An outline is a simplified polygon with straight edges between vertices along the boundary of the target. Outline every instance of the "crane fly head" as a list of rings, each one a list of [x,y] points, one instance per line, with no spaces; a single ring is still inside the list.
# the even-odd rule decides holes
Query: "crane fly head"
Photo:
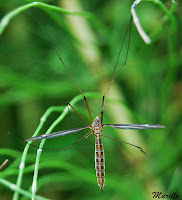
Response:
[[[101,125],[101,121],[99,117],[97,115],[92,124],[92,127],[100,127]]]

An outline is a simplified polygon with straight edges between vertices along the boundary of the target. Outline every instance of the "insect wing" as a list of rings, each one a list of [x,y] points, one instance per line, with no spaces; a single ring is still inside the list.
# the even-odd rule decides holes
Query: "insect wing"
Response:
[[[39,140],[52,138],[56,137],[63,136],[77,132],[83,130],[87,128],[89,128],[89,126],[85,126],[87,127],[74,128],[74,129],[65,130],[61,131],[48,134],[44,134],[39,136],[33,137],[25,140],[26,142],[30,141]]]
[[[103,124],[103,126],[107,126],[116,128],[121,129],[157,129],[164,128],[166,127],[161,125],[145,124]]]

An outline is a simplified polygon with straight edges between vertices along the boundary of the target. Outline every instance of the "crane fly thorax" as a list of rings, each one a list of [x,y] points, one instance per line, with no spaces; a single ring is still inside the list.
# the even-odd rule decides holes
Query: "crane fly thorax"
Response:
[[[102,131],[102,129],[103,127],[99,117],[97,115],[93,122],[91,126],[91,127],[93,131],[94,135],[100,135]]]

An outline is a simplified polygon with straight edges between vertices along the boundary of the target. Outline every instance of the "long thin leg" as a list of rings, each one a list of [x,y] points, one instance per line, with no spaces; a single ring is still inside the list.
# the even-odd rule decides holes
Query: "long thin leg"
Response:
[[[62,59],[59,53],[58,52],[58,51],[49,33],[43,23],[39,14],[36,9],[37,8],[34,8],[37,16],[38,16],[40,22],[48,37],[50,41],[51,42],[54,49],[61,62],[70,76],[71,78],[74,82],[77,87],[82,95],[83,95],[84,99],[85,102],[90,116],[92,123],[93,121],[89,107],[85,96],[81,89],[78,85],[76,81],[69,70],[68,69],[66,65]]]
[[[102,108],[102,112],[104,112],[104,108],[106,101],[106,99],[109,93],[111,86],[118,75],[127,62],[128,55],[129,51],[130,42],[131,34],[132,16],[131,17],[131,18],[127,28],[123,39],[122,42],[120,50],[118,56],[113,72],[112,77],[112,79],[109,85],[109,86],[106,91],[104,95],[105,97],[105,101],[103,103]],[[121,53],[124,42],[127,35],[128,29],[129,31],[129,36],[127,48],[127,51],[124,63],[123,64],[120,68],[116,74],[115,75],[116,68],[118,64],[118,63]]]
[[[79,142],[83,139],[87,137],[88,135],[89,137],[89,135],[92,131],[93,130],[90,131],[81,138],[69,146],[61,150],[64,151],[68,149]]]
[[[68,104],[79,116],[88,126],[89,124],[81,115],[69,102],[67,102],[67,106]]]
[[[104,102],[105,96],[103,96],[102,106],[101,117],[101,123],[103,123],[103,112]]]
[[[140,149],[142,153],[146,154],[142,149],[141,147],[137,146],[127,142],[122,141],[118,139],[114,138],[104,135],[101,136],[108,138],[121,142],[132,146]]]
[[[93,121],[90,110],[88,104],[88,103],[85,96],[84,95],[84,99],[88,110],[92,123]]]
[[[125,65],[127,61],[129,51],[130,41],[131,31],[132,17],[131,18],[126,31],[123,39],[121,47],[119,53],[117,61],[112,75],[112,79],[109,86],[104,95],[105,96],[107,96],[109,92],[111,86],[114,81],[120,72],[121,70]],[[114,76],[118,62],[121,52],[123,46],[128,30],[129,28],[129,36],[127,50],[126,56],[125,60],[123,64],[120,68],[118,72],[117,72],[115,76]]]

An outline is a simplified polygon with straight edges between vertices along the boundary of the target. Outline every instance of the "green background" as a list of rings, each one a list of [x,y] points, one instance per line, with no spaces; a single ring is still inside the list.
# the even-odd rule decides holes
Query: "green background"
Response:
[[[167,127],[161,130],[122,131],[109,128],[104,129],[104,134],[142,147],[146,154],[145,156],[137,149],[107,138],[103,138],[106,161],[106,180],[103,195],[98,186],[95,174],[94,153],[94,136],[92,135],[65,151],[53,151],[43,150],[38,168],[38,177],[36,199],[127,199],[144,200],[153,199],[152,192],[162,192],[168,194],[175,192],[182,197],[182,161],[181,157],[182,151],[182,82],[181,59],[182,55],[181,34],[181,5],[170,1],[142,1],[136,8],[141,24],[152,40],[150,45],[145,44],[138,33],[134,23],[132,23],[131,40],[128,60],[113,84],[106,102],[104,113],[104,123],[140,123],[161,124]],[[16,136],[26,139],[32,137],[45,111],[50,107],[49,111],[54,111],[39,128],[38,133],[43,135],[62,112],[67,102],[71,103],[90,124],[89,115],[80,92],[59,60],[45,32],[41,26],[41,22],[45,25],[57,49],[69,70],[86,96],[93,116],[100,115],[103,94],[108,87],[116,61],[124,34],[130,19],[131,13],[130,9],[133,1],[109,0],[101,1],[95,0],[91,1],[64,0],[60,1],[41,1],[47,4],[64,8],[71,11],[75,11],[79,8],[82,16],[63,14],[49,7],[40,6],[37,10],[38,16],[35,12],[34,8],[24,9],[12,18],[5,28],[1,20],[0,55],[0,165],[6,158],[10,161],[0,170],[0,199],[29,199],[31,195],[31,188],[37,151],[35,147],[30,147],[23,160],[25,164],[24,173],[20,175],[19,166],[26,143]],[[63,149],[75,142],[88,132],[84,131],[63,137],[47,140],[43,148],[56,149]],[[85,126],[85,124],[71,108],[69,114],[65,116],[51,132]],[[0,18],[23,5],[28,5],[32,1],[6,1],[0,0]],[[126,38],[117,70],[125,60],[128,38]],[[16,184],[18,180],[19,190],[10,184]],[[35,142],[32,144],[38,146],[40,142]],[[7,15],[4,19],[9,19]]]

